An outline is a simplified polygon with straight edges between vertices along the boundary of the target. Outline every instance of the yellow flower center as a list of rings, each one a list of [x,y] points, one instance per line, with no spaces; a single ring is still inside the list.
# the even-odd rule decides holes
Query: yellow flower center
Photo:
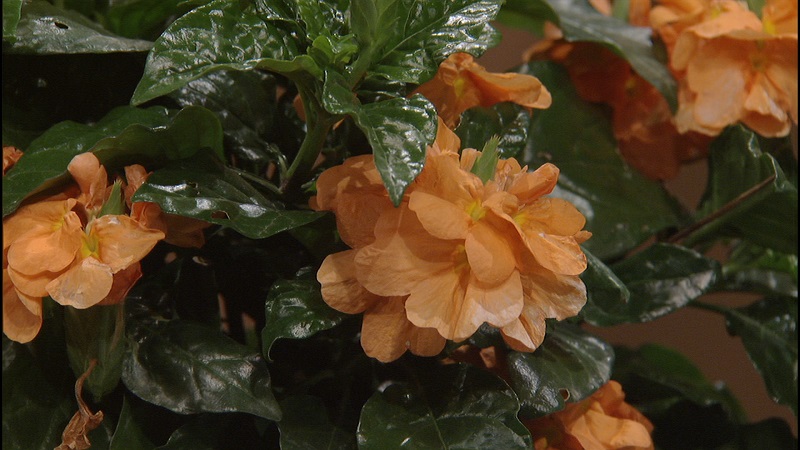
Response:
[[[80,249],[80,255],[82,259],[84,259],[90,256],[100,260],[99,253],[99,240],[96,234],[90,231],[87,231],[82,240],[82,245]]]
[[[483,218],[486,213],[485,208],[483,208],[480,200],[476,199],[467,206],[466,211],[473,221],[476,222]]]
[[[771,35],[775,35],[777,32],[777,28],[775,23],[771,20],[767,19],[763,19],[763,31]]]
[[[453,85],[454,90],[457,98],[461,98],[463,95],[466,89],[467,80],[463,77],[459,76],[454,80]]]

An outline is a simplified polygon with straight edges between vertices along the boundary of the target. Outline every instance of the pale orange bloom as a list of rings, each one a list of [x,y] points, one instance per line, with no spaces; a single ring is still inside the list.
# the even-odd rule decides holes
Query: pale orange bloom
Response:
[[[570,450],[574,449],[597,450],[619,449],[624,450],[652,450],[654,446],[651,436],[653,425],[643,414],[624,401],[624,393],[619,383],[611,380],[588,398],[578,402],[568,403],[564,409],[543,418],[530,420],[524,422],[533,435],[535,450]],[[580,445],[575,447],[575,440]]]
[[[741,3],[735,0],[660,0],[657,5],[652,8],[650,14],[650,25],[656,32],[667,47],[668,54],[672,55],[674,46],[679,36],[687,29],[703,22],[713,22],[712,27],[717,27],[720,34],[741,27],[734,22],[743,21],[750,22],[752,13]],[[718,21],[719,17],[727,15],[737,18],[733,21],[727,20]],[[760,24],[755,27],[760,29]]]
[[[762,11],[762,19],[764,31],[770,34],[776,35],[785,34],[798,34],[798,0],[767,0]]]
[[[23,156],[23,152],[16,148],[12,146],[3,146],[3,175]]]
[[[459,121],[462,113],[468,109],[477,106],[489,107],[499,102],[513,102],[528,108],[548,108],[553,100],[548,91],[537,78],[529,75],[510,73],[490,73],[482,66],[475,62],[471,55],[464,53],[454,53],[442,62],[435,77],[417,88],[414,92],[424,95],[436,106],[439,115],[450,128],[455,128]]]
[[[42,297],[31,297],[19,292],[15,287],[5,267],[3,270],[3,331],[9,339],[17,342],[24,343],[30,342],[38,333],[42,324]]]
[[[680,107],[675,119],[679,131],[691,130],[713,136],[718,134],[727,126],[740,121],[763,136],[772,137],[785,136],[790,131],[792,123],[797,123],[797,34],[770,35],[761,30],[761,23],[753,13],[743,14],[724,14],[715,19],[701,23],[684,31],[677,40],[672,57],[673,69],[686,73],[681,85]]]

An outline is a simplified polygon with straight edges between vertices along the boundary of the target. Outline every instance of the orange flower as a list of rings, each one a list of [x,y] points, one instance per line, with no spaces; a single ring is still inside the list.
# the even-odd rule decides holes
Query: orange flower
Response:
[[[16,148],[12,146],[3,146],[3,175],[5,175],[10,168],[23,156],[23,152]]]
[[[28,296],[18,291],[11,280],[7,270],[3,268],[3,331],[11,340],[22,343],[30,342],[38,333],[42,324],[42,298]]]
[[[464,53],[454,53],[442,62],[435,77],[417,88],[415,92],[424,95],[436,106],[439,115],[450,128],[455,128],[460,119],[460,115],[468,109],[477,106],[489,107],[500,102],[514,102],[528,108],[548,108],[552,100],[550,94],[537,78],[528,75],[509,73],[491,73],[474,61],[471,55]]]
[[[563,410],[542,418],[525,421],[526,427],[531,431],[536,450],[570,450],[575,449],[598,450],[620,449],[631,450],[652,450],[654,446],[650,435],[653,427],[649,420],[636,409],[624,401],[624,393],[619,383],[611,380],[587,399],[573,403],[568,403]]]
[[[678,38],[671,58],[673,69],[686,72],[681,84],[680,107],[675,119],[680,131],[692,130],[712,136],[719,134],[725,127],[740,121],[761,135],[769,137],[784,136],[789,133],[792,123],[797,123],[797,34],[772,35],[761,30],[761,23],[753,13],[726,13],[685,30]]]
[[[762,20],[765,32],[775,35],[786,34],[798,34],[798,4],[797,0],[767,0],[762,10]]]
[[[377,175],[367,176],[375,169],[370,156],[355,157],[321,175],[318,196],[311,202],[316,208],[336,211],[340,234],[355,250],[329,256],[318,273],[325,301],[337,310],[352,313],[365,311],[365,325],[383,330],[407,329],[418,341],[406,339],[401,349],[420,354],[423,348],[432,355],[442,349],[444,339],[461,340],[470,337],[484,321],[500,329],[511,347],[532,352],[544,337],[544,320],[550,317],[562,319],[576,314],[586,301],[586,291],[578,276],[586,267],[586,260],[578,245],[591,235],[581,230],[586,220],[573,206],[564,200],[540,198],[554,188],[559,171],[550,163],[530,174],[514,160],[500,160],[493,178],[485,183],[469,170],[482,153],[467,148],[461,157],[454,151],[459,141],[443,126],[436,142],[428,151],[425,168],[408,190],[399,208],[393,208]],[[367,333],[362,334],[362,346],[388,348],[388,343],[376,344]],[[363,220],[359,224],[344,218],[344,211]],[[377,303],[395,313],[374,313]],[[359,195],[374,199],[355,203]],[[395,359],[397,352],[384,354],[388,360]]]

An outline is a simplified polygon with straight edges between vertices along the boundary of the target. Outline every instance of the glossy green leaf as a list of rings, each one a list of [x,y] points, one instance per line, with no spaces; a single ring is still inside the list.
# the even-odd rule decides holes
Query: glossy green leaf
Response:
[[[272,286],[265,304],[266,323],[261,336],[264,356],[269,359],[269,352],[275,340],[282,338],[303,339],[311,336],[320,331],[332,328],[341,322],[347,316],[328,306],[322,299],[319,283],[314,280],[279,280]]]
[[[546,22],[558,23],[559,19],[557,14],[547,2],[542,0],[533,1],[529,0],[507,0],[500,11],[497,17],[498,21],[506,25],[525,30],[538,36],[544,36],[544,26]]]
[[[60,9],[47,2],[39,0],[32,0],[23,4],[19,21],[16,28],[16,41],[4,51],[39,55],[124,52],[147,52],[153,44],[148,41],[117,36],[77,12]]]
[[[133,197],[134,201],[148,201],[158,203],[163,211],[229,227],[250,238],[259,239],[312,222],[325,213],[303,210],[284,210],[281,204],[268,199],[260,192],[241,178],[240,173],[227,167],[216,158],[206,151],[191,158],[176,161],[152,173],[145,184],[141,186]]]
[[[664,61],[658,59],[656,50],[652,41],[652,29],[632,26],[614,17],[605,16],[597,11],[585,0],[545,0],[558,16],[556,24],[562,31],[567,41],[581,41],[596,42],[604,45],[627,60],[635,71],[657,89],[665,98],[674,112],[677,108],[677,84]]]
[[[122,406],[114,433],[109,446],[109,450],[126,450],[132,448],[155,448],[154,444],[147,437],[142,430],[142,426],[137,422],[130,403],[127,398],[123,398]]]
[[[129,334],[131,351],[124,361],[122,379],[128,389],[142,399],[181,414],[190,414],[202,412],[242,412],[273,420],[280,420],[280,410],[271,390],[270,376],[265,362],[259,355],[217,331],[203,326],[177,320],[165,323],[149,324],[134,321]]]
[[[631,307],[630,303],[631,293],[627,287],[610,268],[588,251],[584,250],[587,260],[587,268],[580,276],[587,289],[587,302],[581,310],[579,315],[587,322],[596,326],[610,326],[631,321],[632,317],[630,313]]]
[[[97,402],[115,389],[121,377],[122,363],[127,347],[127,341],[123,339],[125,328],[123,305],[96,305],[90,308],[80,310],[68,306],[64,313],[67,350],[70,364],[77,379],[88,370],[92,360],[96,360],[97,364],[84,383],[84,397],[89,391]]]
[[[519,403],[515,395],[502,380],[491,374],[467,365],[454,364],[432,368],[417,374],[412,383],[396,382],[389,385],[381,392],[375,393],[366,403],[362,409],[357,435],[360,449],[412,448],[417,449],[427,448],[468,449],[486,448],[525,449],[531,447],[531,440],[527,431],[517,418]]]
[[[699,217],[707,217],[724,207],[733,206],[686,240],[688,244],[719,237],[720,232],[726,235],[745,238],[753,243],[785,253],[796,253],[798,246],[797,208],[798,204],[797,187],[788,179],[775,158],[771,154],[763,152],[757,135],[741,126],[736,126],[727,129],[712,142],[709,160],[709,178],[703,200],[698,212]],[[745,192],[771,178],[775,178],[757,192],[745,198],[738,198]]]
[[[538,349],[533,353],[511,352],[508,356],[508,365],[512,387],[519,397],[521,404],[520,416],[524,418],[539,417],[563,409],[566,400],[577,401],[589,396],[610,379],[614,354],[613,349],[609,344],[573,325],[566,323],[555,323],[549,326],[545,339]]]
[[[494,135],[500,136],[498,151],[501,158],[517,157],[521,155],[527,144],[531,118],[530,112],[522,106],[507,102],[502,102],[490,108],[477,107],[467,110],[462,116],[460,125],[455,131],[461,140],[461,148],[470,148],[481,149],[486,142]]]
[[[180,450],[184,449],[201,450],[213,450],[224,447],[228,440],[229,436],[226,436],[226,426],[231,419],[222,418],[217,415],[203,414],[190,419],[189,422],[179,428],[171,434],[166,444],[155,448],[158,450]]]
[[[216,0],[191,11],[172,23],[169,27],[156,41],[149,55],[144,75],[131,100],[132,104],[139,104],[173,91],[211,71],[223,69],[247,70],[259,68],[286,74],[303,71],[319,75],[318,70],[312,59],[301,52],[301,47],[283,21],[276,19],[263,20],[251,8],[243,8],[242,3],[223,0]]]
[[[156,106],[145,110],[129,107],[120,107],[113,110],[95,125],[86,125],[73,122],[63,122],[55,125],[33,142],[19,161],[3,178],[3,217],[14,211],[23,199],[51,187],[68,181],[70,177],[66,170],[69,163],[74,156],[91,150],[99,142],[105,138],[120,134],[130,126],[137,125],[152,128],[163,126],[169,122],[167,110]],[[146,148],[138,148],[137,153],[150,151]]]
[[[798,380],[797,311],[798,312],[797,298],[776,297],[769,297],[747,307],[735,309],[726,310],[727,325],[730,333],[741,337],[746,350],[756,368],[764,379],[769,393],[777,403],[788,405],[797,416]]]
[[[3,396],[2,417],[2,449],[21,450],[55,448],[61,441],[61,434],[77,407],[71,385],[53,386],[45,377],[26,346],[11,341],[3,334],[3,349],[2,392]]]
[[[107,25],[112,32],[124,37],[154,40],[166,25],[167,21],[174,15],[188,11],[184,0],[131,0],[121,3],[112,3],[105,13]]]
[[[720,290],[745,291],[752,291],[762,293],[783,295],[797,298],[798,292],[797,286],[798,280],[798,258],[796,254],[787,254],[768,249],[746,242],[740,242],[734,248],[723,266],[724,285]]]
[[[289,450],[356,449],[356,440],[354,434],[346,432],[330,422],[324,403],[317,397],[306,395],[289,396],[280,403],[284,415],[278,425],[280,432],[280,450]]]
[[[615,347],[616,358],[614,366],[613,378],[621,383],[625,388],[626,396],[629,402],[634,402],[645,414],[652,415],[661,414],[668,408],[685,399],[704,407],[715,405],[720,405],[734,422],[744,421],[746,416],[745,412],[725,386],[711,383],[693,363],[683,354],[675,350],[655,344],[647,344],[633,351],[623,347]]]
[[[385,25],[380,30],[380,36],[384,36],[385,43],[375,51],[379,53],[367,76],[390,79],[407,83],[419,84],[433,77],[440,62],[452,53],[465,52],[478,57],[487,49],[499,43],[499,35],[489,23],[498,13],[502,0],[430,0],[423,3],[413,0],[397,0],[400,4],[397,9],[400,19]]]
[[[274,142],[278,130],[273,128],[277,108],[275,94],[276,88],[275,77],[258,71],[227,71],[223,70],[209,73],[172,93],[170,97],[183,107],[194,105],[202,106],[214,112],[220,120],[224,134],[225,147],[235,159],[237,166],[256,174],[264,174],[270,162],[282,164],[283,154],[267,142]]]
[[[646,322],[673,312],[709,291],[718,280],[720,269],[718,262],[692,250],[676,245],[657,243],[634,255],[610,267],[632,294],[625,313],[629,322]]]
[[[554,97],[552,107],[534,113],[523,161],[533,170],[548,161],[560,168],[559,184],[552,194],[570,201],[583,213],[587,220],[586,227],[594,236],[582,245],[603,261],[618,257],[642,243],[660,230],[678,225],[682,219],[682,212],[679,205],[659,183],[649,180],[627,165],[620,157],[608,117],[600,108],[582,101],[569,83],[565,82],[569,77],[564,69],[552,62],[536,62],[521,67],[519,71],[538,77]]]
[[[16,31],[21,14],[22,0],[7,0],[2,3],[3,11],[3,40],[12,43],[16,40]]]

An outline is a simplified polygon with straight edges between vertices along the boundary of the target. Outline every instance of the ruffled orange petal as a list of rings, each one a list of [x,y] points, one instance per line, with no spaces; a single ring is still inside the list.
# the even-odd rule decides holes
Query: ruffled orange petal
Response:
[[[5,251],[11,244],[25,235],[31,233],[39,233],[50,232],[58,226],[63,220],[66,215],[74,208],[77,203],[75,199],[44,201],[31,204],[20,207],[13,215],[9,216],[3,220],[3,247]]]
[[[317,279],[321,285],[321,290],[324,301],[333,308],[344,313],[353,314],[362,312],[377,301],[382,301],[382,298],[375,295],[366,290],[357,280],[354,260],[356,252],[354,249],[332,254],[326,257],[317,273]]]
[[[15,271],[29,275],[33,275],[44,271],[57,272],[65,268],[75,259],[76,255],[82,244],[83,233],[81,221],[75,212],[67,211],[60,224],[56,224],[57,228],[52,229],[39,228],[22,236],[10,245],[7,256],[8,264],[13,267]],[[52,205],[56,208],[60,205]]]
[[[528,318],[532,320],[540,314],[547,318],[553,318],[560,320],[575,316],[585,305],[587,297],[586,288],[583,282],[578,276],[570,275],[559,275],[547,270],[527,270],[522,277],[523,289],[526,294],[525,302],[536,306],[540,312]],[[522,314],[533,313],[531,311],[524,309]]]
[[[16,148],[12,146],[3,146],[3,175],[5,175],[8,170],[15,165],[18,160],[23,156],[23,152]]]
[[[48,295],[46,288],[46,285],[51,281],[59,276],[61,272],[56,273],[52,272],[42,272],[38,274],[30,275],[23,274],[14,270],[10,265],[7,269],[9,276],[19,292],[22,294],[32,297],[43,297]]]
[[[165,237],[163,232],[156,230],[145,228],[128,216],[118,215],[105,215],[93,221],[91,233],[96,236],[99,247],[98,252],[101,261],[108,266],[113,274],[137,262],[147,255],[157,243]]]
[[[474,224],[470,229],[465,241],[465,248],[468,262],[476,278],[482,282],[492,285],[500,283],[508,279],[516,267],[516,260],[511,243],[503,234],[501,230],[490,225],[487,220],[481,220]]]
[[[118,304],[124,301],[129,291],[143,275],[141,269],[141,264],[138,262],[114,274],[112,286],[110,291],[102,301],[97,304],[99,305],[113,305]]]
[[[472,326],[476,321],[479,327],[484,321],[495,327],[503,327],[518,317],[523,308],[523,293],[519,273],[514,270],[505,281],[496,285],[488,285],[481,282],[473,271],[463,299],[464,305],[475,305],[474,309],[477,319],[470,322]]]
[[[9,339],[17,342],[24,343],[30,342],[37,336],[42,324],[42,298],[28,297],[18,292],[15,288],[7,271],[3,269],[3,331]]]
[[[556,185],[560,171],[555,165],[549,163],[545,163],[533,172],[527,172],[522,174],[514,180],[513,184],[508,190],[509,193],[518,197],[521,203],[527,204],[540,197],[548,194],[552,192]]]
[[[441,239],[463,239],[467,236],[472,220],[465,210],[452,202],[426,192],[416,191],[409,196],[409,209],[415,212],[420,222],[431,235]]]
[[[592,408],[588,410],[569,427],[569,432],[578,439],[585,448],[595,448],[599,449],[610,448],[647,448],[652,447],[652,440],[645,426],[640,423],[630,420],[616,418],[605,414],[601,408]]]
[[[61,305],[84,309],[95,305],[104,299],[110,292],[113,284],[113,274],[110,267],[94,258],[88,257],[73,266],[59,277],[47,284],[46,288],[50,296]]]
[[[108,176],[106,171],[96,156],[92,152],[87,152],[75,156],[69,164],[67,169],[80,188],[82,193],[78,200],[85,205],[87,209],[94,209],[100,207],[105,200],[106,192],[108,185]]]
[[[396,360],[409,349],[414,353],[421,356],[433,356],[437,354],[444,348],[445,340],[434,330],[416,328],[406,317],[404,305],[405,297],[387,297],[379,300],[364,313],[361,335],[361,342],[366,354],[383,362],[390,362]]]

